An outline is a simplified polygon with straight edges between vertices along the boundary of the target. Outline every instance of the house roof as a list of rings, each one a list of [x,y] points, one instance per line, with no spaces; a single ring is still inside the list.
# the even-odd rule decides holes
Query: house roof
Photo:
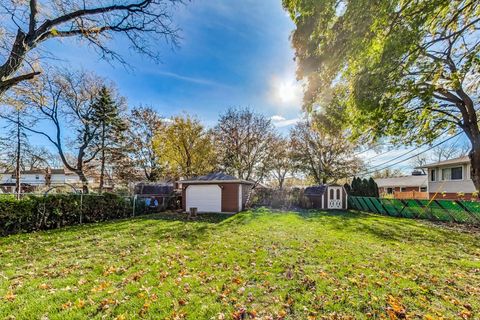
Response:
[[[216,173],[211,173],[206,175],[188,178],[188,179],[178,181],[181,183],[193,183],[200,184],[213,183],[232,182],[250,184],[255,184],[251,181],[239,179],[231,175],[226,174],[221,172],[214,172]]]
[[[425,165],[420,168],[429,168],[441,166],[454,165],[459,164],[470,163],[470,159],[469,156],[464,156],[456,158],[438,162]]]
[[[47,169],[34,169],[30,170],[24,170],[19,173],[24,175],[27,174],[45,174],[47,173]],[[52,169],[49,171],[53,174],[64,174],[66,170],[62,169]],[[4,174],[15,174],[15,171],[5,171]]]
[[[407,187],[411,186],[416,187],[418,186],[423,187],[421,186],[427,187],[427,175],[410,175],[412,176],[394,177],[390,178],[374,179],[378,187]]]

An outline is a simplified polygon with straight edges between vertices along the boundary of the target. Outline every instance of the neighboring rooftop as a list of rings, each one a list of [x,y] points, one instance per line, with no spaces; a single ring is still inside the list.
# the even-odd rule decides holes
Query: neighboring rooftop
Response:
[[[387,178],[375,179],[375,181],[378,187],[394,187],[423,186],[427,186],[427,175],[410,175],[412,176],[407,176]]]
[[[470,163],[470,159],[469,156],[464,156],[456,158],[433,163],[424,165],[425,166],[421,166],[421,168],[429,168],[441,166],[450,165],[462,164],[466,163]]]
[[[27,174],[45,174],[47,173],[47,169],[33,169],[31,170],[25,170],[20,172],[20,174],[24,175]],[[63,169],[50,169],[50,173],[53,174],[65,174],[65,170]],[[5,174],[15,174],[15,171],[6,171],[2,173]]]

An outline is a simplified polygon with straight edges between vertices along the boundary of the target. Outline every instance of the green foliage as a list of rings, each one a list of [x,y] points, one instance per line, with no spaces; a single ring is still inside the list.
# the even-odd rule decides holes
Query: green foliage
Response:
[[[201,215],[197,221],[187,221],[178,214],[151,215],[135,219],[81,226],[52,231],[16,235],[0,239],[0,319],[35,319],[206,319],[253,319],[306,319],[324,318],[339,319],[475,319],[480,307],[477,290],[480,286],[479,234],[456,231],[413,220],[350,212],[329,213],[318,211],[299,213],[261,209],[234,215]]]
[[[165,129],[158,132],[153,140],[153,147],[160,165],[165,165],[167,173],[174,177],[191,177],[197,175],[206,174],[211,172],[215,169],[216,163],[216,157],[211,135],[203,126],[198,119],[186,115],[173,117],[171,122]]]
[[[320,0],[282,0],[296,25],[292,38],[298,64],[298,77],[307,81],[304,99],[305,109],[313,111],[319,104],[326,115],[344,113],[339,122],[350,128],[354,136],[371,141],[387,135],[400,144],[431,141],[447,130],[464,130],[473,142],[479,136],[474,103],[478,103],[478,89],[480,41],[480,2],[473,0],[372,1],[368,0],[344,1]]]
[[[98,134],[95,140],[95,149],[94,154],[99,151],[101,164],[100,169],[100,181],[99,190],[102,192],[107,161],[110,167],[115,167],[115,163],[119,163],[124,157],[128,148],[125,143],[126,139],[125,134],[128,127],[121,115],[120,102],[115,100],[110,89],[105,86],[102,86],[91,106],[93,111],[90,119],[98,129]]]
[[[31,196],[18,200],[0,197],[0,235],[12,234],[15,233],[58,228],[81,223],[87,223],[103,221],[128,217],[132,216],[132,205],[131,200],[111,194],[107,193],[100,195],[57,194],[44,196]],[[137,211],[141,214],[141,209]]]
[[[347,189],[347,191],[351,195],[356,196],[377,197],[379,196],[378,187],[373,178],[368,179],[362,179],[358,177],[354,177],[349,191]]]
[[[361,160],[354,155],[355,145],[349,141],[344,133],[337,129],[333,132],[328,130],[328,128],[319,128],[320,124],[317,120],[308,121],[304,120],[296,124],[292,129],[290,133],[291,149],[291,156],[295,169],[305,173],[314,180],[316,184],[335,183],[346,178],[350,177],[361,168],[362,164]]]

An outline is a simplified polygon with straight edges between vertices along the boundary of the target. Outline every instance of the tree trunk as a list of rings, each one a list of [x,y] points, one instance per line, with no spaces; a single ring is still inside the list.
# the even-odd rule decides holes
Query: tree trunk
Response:
[[[77,170],[76,173],[79,177],[82,183],[82,190],[84,194],[88,194],[89,192],[88,184],[88,180],[86,176],[85,175],[82,170]]]
[[[471,164],[471,168],[470,172],[472,181],[477,191],[480,190],[480,143],[472,142],[472,148],[469,154]]]
[[[103,193],[104,181],[105,161],[105,152],[104,147],[102,147],[101,164],[100,172],[99,185],[99,193]]]
[[[103,122],[102,125],[101,147],[101,166],[100,170],[99,193],[103,193],[104,181],[105,161],[105,122]]]
[[[21,147],[21,138],[20,117],[20,113],[21,112],[17,111],[17,124],[16,122],[17,128],[17,140],[16,161],[16,165],[15,169],[16,181],[15,185],[16,197],[17,200],[20,199],[21,190],[20,175],[20,167]]]

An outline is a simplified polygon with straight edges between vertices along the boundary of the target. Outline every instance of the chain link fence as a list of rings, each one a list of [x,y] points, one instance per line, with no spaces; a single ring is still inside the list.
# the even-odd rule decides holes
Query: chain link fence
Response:
[[[437,221],[463,223],[476,225],[480,225],[480,202],[473,201],[451,200],[442,200],[396,199],[390,199],[369,197],[349,196],[348,199],[349,209],[371,212],[391,216],[407,218],[425,219]]]

